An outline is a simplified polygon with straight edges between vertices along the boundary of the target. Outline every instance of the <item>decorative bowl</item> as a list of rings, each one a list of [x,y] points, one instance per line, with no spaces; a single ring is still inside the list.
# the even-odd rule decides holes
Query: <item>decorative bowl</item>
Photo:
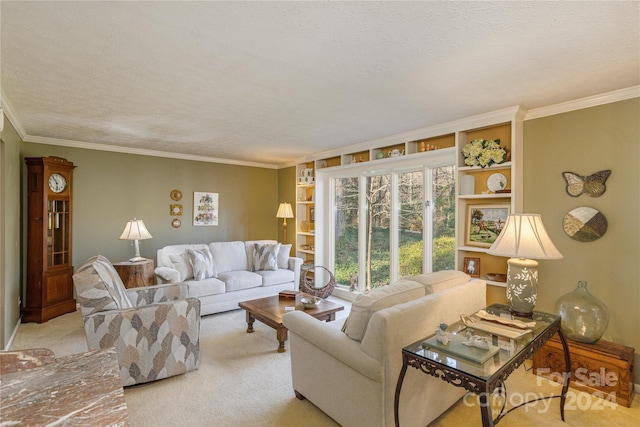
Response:
[[[498,273],[487,273],[486,275],[487,279],[498,282],[506,282],[507,278],[507,276],[506,274]]]
[[[316,308],[322,299],[318,297],[312,296],[308,297],[303,297],[299,300],[303,303],[304,307],[309,309]]]

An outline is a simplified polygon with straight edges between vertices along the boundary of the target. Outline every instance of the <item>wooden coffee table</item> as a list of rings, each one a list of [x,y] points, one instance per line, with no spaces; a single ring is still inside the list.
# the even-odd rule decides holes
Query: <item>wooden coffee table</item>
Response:
[[[282,317],[285,313],[285,307],[295,307],[295,310],[303,311],[317,319],[329,322],[335,320],[335,313],[345,309],[341,305],[325,300],[321,301],[316,308],[310,309],[306,309],[300,300],[302,296],[312,297],[310,294],[300,293],[298,299],[286,299],[282,298],[278,295],[242,302],[238,305],[246,311],[246,319],[248,326],[247,333],[254,333],[253,323],[258,320],[270,327],[275,329],[279,343],[278,352],[285,352],[285,342],[288,337],[288,330],[282,323]]]

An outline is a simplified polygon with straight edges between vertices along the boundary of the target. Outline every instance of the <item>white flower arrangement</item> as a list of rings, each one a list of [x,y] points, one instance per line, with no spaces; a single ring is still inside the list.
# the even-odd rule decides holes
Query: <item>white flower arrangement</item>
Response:
[[[495,163],[496,164],[504,163],[506,161],[507,153],[505,149],[500,146],[500,139],[493,140],[475,139],[465,145],[463,149],[463,153],[465,160],[465,164],[469,166],[479,166],[483,168],[487,167]]]

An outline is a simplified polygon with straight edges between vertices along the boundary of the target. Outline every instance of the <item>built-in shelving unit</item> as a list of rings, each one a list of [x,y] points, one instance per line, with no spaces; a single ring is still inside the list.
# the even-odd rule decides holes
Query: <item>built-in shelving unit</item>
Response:
[[[486,274],[491,273],[499,273],[506,274],[507,266],[507,258],[488,255],[488,244],[472,242],[469,238],[470,217],[475,206],[480,208],[489,207],[508,207],[510,213],[522,212],[522,116],[518,108],[512,112],[489,118],[487,124],[457,131],[457,178],[456,182],[457,192],[457,266],[461,271],[464,267],[466,258],[478,258],[480,262],[479,269],[480,277],[492,285],[505,287],[506,283],[488,280]],[[498,141],[507,152],[507,158],[504,163],[496,164],[483,168],[479,166],[466,166],[463,151],[466,144],[477,139]],[[487,233],[499,233],[500,225],[489,219]],[[499,191],[488,183],[496,177],[500,177],[498,181],[505,184]],[[463,180],[473,178],[472,193],[463,184]]]
[[[506,258],[487,255],[488,248],[466,243],[467,219],[469,207],[475,205],[491,206],[508,205],[510,212],[522,212],[522,124],[524,112],[519,106],[508,109],[417,130],[350,147],[318,155],[318,159],[308,159],[296,165],[296,254],[308,263],[313,263],[315,255],[315,171],[325,168],[345,167],[354,163],[396,161],[404,156],[428,156],[431,151],[448,148],[455,149],[457,178],[456,187],[457,230],[456,241],[456,269],[463,270],[465,257],[480,258],[480,277],[486,279],[486,273],[506,273],[507,265]],[[475,139],[500,140],[500,145],[506,149],[509,157],[506,162],[484,168],[465,165],[463,151],[465,144]],[[503,175],[506,182],[504,189],[510,192],[495,192],[490,190],[487,182],[492,175],[498,173]],[[461,180],[466,176],[473,177],[475,184],[471,193],[461,194]],[[492,285],[504,287],[504,283],[486,280]]]

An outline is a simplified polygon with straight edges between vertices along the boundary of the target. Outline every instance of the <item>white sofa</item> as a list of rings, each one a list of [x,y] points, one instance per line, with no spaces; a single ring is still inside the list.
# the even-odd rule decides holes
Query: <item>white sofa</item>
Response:
[[[449,324],[459,320],[460,314],[470,314],[486,306],[486,282],[472,278],[461,272],[447,271],[401,279],[392,285],[375,289],[356,298],[342,331],[330,323],[319,322],[300,310],[283,315],[283,323],[289,331],[293,387],[297,397],[308,400],[344,427],[375,426],[393,426],[395,389],[402,364],[401,349],[433,333],[441,322]],[[466,391],[409,367],[401,390],[399,422],[402,427],[424,427],[440,415],[462,397]]]
[[[157,265],[155,272],[158,283],[185,283],[189,288],[189,297],[199,298],[201,304],[201,316],[236,309],[239,302],[277,294],[283,290],[294,290],[298,287],[302,258],[290,257],[291,245],[283,245],[273,240],[215,242],[207,244],[184,244],[165,246],[157,251]],[[204,268],[194,268],[194,253],[201,257],[210,257]],[[261,266],[256,261],[256,247],[261,251]],[[276,258],[272,259],[275,250]]]

